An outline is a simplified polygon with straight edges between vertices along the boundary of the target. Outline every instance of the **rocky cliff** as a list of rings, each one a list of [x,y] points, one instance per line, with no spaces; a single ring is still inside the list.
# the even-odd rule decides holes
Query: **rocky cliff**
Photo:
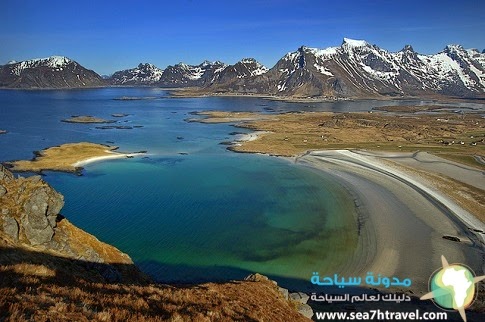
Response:
[[[74,226],[59,213],[64,205],[63,196],[57,192],[38,176],[26,178],[21,177],[15,178],[11,172],[0,165],[0,247],[26,249],[38,252],[48,253],[54,256],[74,259],[90,263],[90,267],[95,269],[98,263],[100,269],[98,273],[100,281],[114,282],[124,280],[142,281],[147,279],[133,264],[129,256],[110,245],[101,242],[91,235]],[[128,269],[121,271],[109,264],[125,264]]]

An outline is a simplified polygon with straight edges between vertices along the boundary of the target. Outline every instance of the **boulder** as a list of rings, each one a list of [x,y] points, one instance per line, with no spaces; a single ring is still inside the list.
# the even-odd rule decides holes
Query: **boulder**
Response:
[[[2,217],[3,223],[3,230],[6,235],[10,237],[15,241],[19,240],[18,239],[19,230],[19,226],[16,220],[13,218],[9,216],[4,216]]]
[[[23,213],[21,217],[21,224],[25,233],[25,235],[31,245],[39,245],[49,242],[54,234],[54,229],[56,225],[56,219],[58,214],[64,203],[62,195],[61,195],[48,186],[42,186],[32,191],[23,205]],[[32,181],[38,180],[36,177]]]
[[[278,288],[280,292],[287,301],[289,298],[289,293],[288,289],[287,289],[280,287]]]
[[[4,196],[7,192],[7,190],[4,186],[0,184],[0,198]]]
[[[311,319],[314,314],[314,313],[311,307],[307,304],[300,304],[298,307],[298,312],[304,316]]]
[[[255,274],[251,274],[245,278],[244,279],[244,280],[249,281],[255,282],[266,281],[270,281],[276,284],[276,282],[272,281],[267,277],[263,275],[258,273],[253,273]]]
[[[298,302],[302,304],[306,304],[308,302],[309,296],[306,294],[302,292],[296,292],[298,293],[293,293],[289,294],[289,298],[294,301]]]

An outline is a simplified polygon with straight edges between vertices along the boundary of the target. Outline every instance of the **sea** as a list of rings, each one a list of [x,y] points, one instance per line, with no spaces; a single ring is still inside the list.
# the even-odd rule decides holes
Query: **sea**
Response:
[[[256,272],[267,275],[285,285],[294,282],[308,282],[313,272],[334,272],[350,258],[357,248],[357,224],[354,204],[350,194],[327,173],[295,163],[293,159],[231,152],[223,142],[232,141],[248,131],[230,124],[206,124],[187,121],[197,117],[194,112],[211,110],[280,113],[295,111],[330,111],[334,112],[369,111],[376,106],[395,105],[426,105],[433,102],[408,100],[392,101],[376,101],[372,100],[300,103],[293,103],[248,97],[172,98],[167,90],[156,88],[101,88],[96,89],[46,90],[0,90],[0,130],[8,130],[7,134],[0,135],[0,162],[32,158],[35,151],[65,143],[84,141],[118,146],[121,152],[147,151],[145,155],[129,159],[111,160],[85,165],[82,175],[45,171],[42,178],[65,196],[65,205],[61,212],[72,223],[128,254],[141,269],[158,281],[170,283],[190,283],[239,279]],[[61,121],[75,115],[89,115],[116,121],[115,125],[129,128],[102,129],[100,124],[74,124]],[[465,108],[475,108],[470,102]],[[113,114],[126,114],[115,118]]]

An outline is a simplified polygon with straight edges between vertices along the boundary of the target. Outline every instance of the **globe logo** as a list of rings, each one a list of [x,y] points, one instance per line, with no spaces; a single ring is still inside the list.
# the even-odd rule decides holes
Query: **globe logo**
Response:
[[[437,305],[444,309],[450,309],[457,310],[460,308],[466,308],[470,306],[474,299],[475,295],[475,286],[473,281],[474,275],[467,267],[456,264],[441,269],[434,273],[430,281],[430,290],[435,294],[443,294],[432,299]]]
[[[421,300],[429,299],[433,299],[436,305],[446,310],[458,310],[463,320],[466,321],[465,309],[473,303],[476,293],[475,283],[485,279],[485,276],[475,277],[473,272],[467,266],[460,264],[449,264],[444,256],[441,257],[443,267],[432,274],[429,284],[430,292],[421,297]]]

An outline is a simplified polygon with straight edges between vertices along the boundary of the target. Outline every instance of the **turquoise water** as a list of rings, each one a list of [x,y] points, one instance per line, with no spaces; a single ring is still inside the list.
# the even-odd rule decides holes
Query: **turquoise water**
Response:
[[[352,201],[345,191],[328,175],[278,158],[229,152],[220,142],[233,139],[231,131],[246,132],[226,124],[212,125],[186,122],[191,112],[203,110],[238,110],[272,112],[313,109],[334,111],[367,110],[378,105],[389,105],[391,102],[346,102],[324,103],[313,106],[268,101],[256,98],[213,98],[171,99],[164,90],[145,88],[110,88],[106,89],[59,91],[0,91],[0,128],[9,132],[0,136],[0,161],[31,158],[32,151],[63,143],[85,141],[114,144],[122,151],[148,150],[146,157],[110,161],[88,165],[81,177],[69,174],[47,172],[44,178],[65,196],[66,204],[61,213],[76,225],[129,254],[144,271],[165,282],[190,282],[242,278],[252,272],[263,273],[282,281],[290,279],[308,281],[314,271],[333,273],[355,250],[357,229]],[[60,121],[72,115],[89,115],[116,120],[120,125],[141,126],[130,130],[98,129],[92,124],[69,124]],[[115,100],[123,96],[151,98],[142,100]],[[111,113],[127,113],[125,118],[112,118]]]

